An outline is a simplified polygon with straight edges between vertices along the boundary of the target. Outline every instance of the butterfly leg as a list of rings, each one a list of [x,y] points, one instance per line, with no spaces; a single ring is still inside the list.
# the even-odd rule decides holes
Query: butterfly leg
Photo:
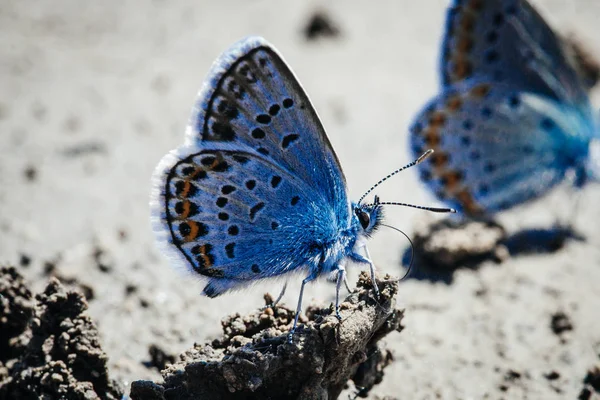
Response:
[[[280,293],[276,299],[276,300],[271,303],[261,308],[260,310],[263,311],[269,308],[275,308],[278,303],[280,302],[284,295],[286,291],[288,282],[286,281]]]
[[[350,287],[347,277],[347,275],[345,275],[344,278],[344,283],[346,288],[349,293],[352,293],[352,289]]]
[[[335,310],[336,316],[341,322],[341,316],[339,312],[339,297],[341,285],[342,281],[346,282],[347,285],[346,272],[345,267],[340,265],[337,269],[337,273],[336,294],[336,299]]]
[[[302,310],[302,305],[303,293],[305,285],[315,279],[318,275],[319,270],[315,269],[311,274],[302,281],[301,289],[300,292],[295,317],[293,326],[291,330],[288,335],[288,343],[292,343],[293,335],[296,329],[299,316]]]
[[[371,259],[368,249],[365,245],[357,249],[363,248],[365,252],[366,257],[359,254],[355,251],[350,254],[350,258],[357,262],[370,264],[369,265],[371,278],[376,296],[379,297],[379,291],[378,287],[376,283],[375,274],[375,268],[374,264]]]

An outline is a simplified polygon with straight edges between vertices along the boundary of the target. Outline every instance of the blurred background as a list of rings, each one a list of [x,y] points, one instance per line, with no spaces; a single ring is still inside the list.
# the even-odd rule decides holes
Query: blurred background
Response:
[[[203,286],[192,276],[176,273],[155,247],[148,217],[150,175],[162,156],[182,142],[184,130],[196,93],[215,58],[239,38],[259,34],[275,45],[296,73],[322,119],[345,172],[353,200],[384,175],[411,160],[406,132],[413,117],[438,90],[437,57],[448,1],[428,0],[417,2],[383,0],[373,3],[354,1],[253,1],[127,0],[98,2],[70,0],[24,2],[5,0],[0,4],[0,262],[16,264],[37,291],[44,287],[49,275],[58,276],[85,292],[111,363],[112,375],[127,385],[134,379],[158,379],[158,370],[147,365],[151,344],[173,355],[220,332],[220,318],[235,312],[243,313],[263,305],[263,292],[279,293],[279,284],[267,283],[214,299],[199,296]],[[557,253],[511,259],[501,264],[485,263],[477,270],[458,270],[451,285],[410,280],[401,284],[398,303],[406,309],[406,330],[387,339],[397,358],[374,394],[416,398],[483,398],[499,391],[512,398],[573,398],[580,389],[586,369],[598,361],[600,350],[600,271],[599,188],[590,186],[577,195],[580,200],[575,210],[569,192],[563,187],[541,200],[503,214],[500,221],[509,229],[552,223],[568,214],[586,241],[569,243]],[[592,55],[600,55],[598,32],[600,2],[592,0],[541,0],[532,2],[555,30],[565,35],[573,34]],[[404,272],[399,261],[408,244],[402,236],[383,229],[369,245],[378,270],[399,276]],[[381,187],[378,193],[385,200],[438,206],[410,169]],[[433,217],[417,210],[395,208],[387,211],[387,222],[411,234],[416,221]],[[563,338],[550,330],[551,317],[559,311],[568,314],[574,328]],[[309,287],[306,296],[327,303],[333,299],[334,286],[322,281]],[[293,278],[283,302],[296,303],[300,279]],[[555,381],[544,378],[551,370],[560,373]],[[596,105],[600,99],[596,91],[591,95]],[[360,268],[353,268],[351,283]]]

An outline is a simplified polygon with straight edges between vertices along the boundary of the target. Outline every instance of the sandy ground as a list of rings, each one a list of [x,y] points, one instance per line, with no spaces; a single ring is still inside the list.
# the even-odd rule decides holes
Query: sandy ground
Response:
[[[193,277],[176,274],[155,248],[148,218],[149,175],[163,154],[181,143],[185,124],[196,93],[212,61],[233,42],[249,34],[261,34],[279,48],[309,93],[343,165],[353,199],[387,172],[409,161],[406,133],[412,117],[437,90],[436,63],[446,1],[435,0],[416,2],[385,0],[372,7],[358,1],[302,2],[252,1],[82,1],[28,2],[5,0],[0,6],[0,260],[17,265],[38,292],[46,285],[49,271],[75,280],[91,294],[90,313],[97,322],[113,375],[126,385],[136,379],[159,379],[158,370],[144,366],[153,343],[173,355],[219,333],[221,317],[234,312],[246,312],[261,305],[264,291],[278,292],[279,284],[267,283],[214,300],[199,296],[202,287]],[[575,196],[563,188],[542,200],[501,215],[500,220],[511,232],[531,226],[549,226],[558,219],[571,221],[587,241],[573,242],[554,254],[524,256],[455,273],[451,284],[409,280],[400,285],[399,304],[406,306],[405,332],[387,337],[397,359],[373,394],[411,398],[514,398],[545,399],[577,397],[587,369],[600,361],[600,239],[598,199],[600,187],[589,186]],[[574,32],[593,54],[600,54],[597,26],[600,15],[600,2],[589,0],[533,2],[559,32]],[[382,271],[400,275],[400,256],[408,244],[393,231],[381,231],[371,244],[371,254]],[[411,172],[404,173],[379,191],[384,199],[434,205],[434,201]],[[302,30],[316,11],[324,11],[339,28],[339,35],[308,42]],[[388,211],[388,222],[410,233],[418,220],[430,217],[409,208]],[[306,295],[330,302],[335,288],[325,282],[311,286]],[[558,336],[551,328],[552,316],[563,312],[573,327]],[[290,287],[284,301],[294,304],[299,284]]]

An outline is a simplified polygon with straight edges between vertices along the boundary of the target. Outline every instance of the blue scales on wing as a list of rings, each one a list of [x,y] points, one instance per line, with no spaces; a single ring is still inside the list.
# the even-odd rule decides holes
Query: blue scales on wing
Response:
[[[344,177],[335,154],[308,98],[290,70],[272,47],[261,38],[247,38],[226,51],[214,64],[201,90],[187,129],[185,145],[167,155],[155,171],[155,199],[152,203],[155,231],[176,263],[209,278],[204,294],[213,297],[250,281],[279,275],[303,267],[316,268],[323,256],[323,249],[348,225],[350,218]]]
[[[586,117],[590,117],[589,103],[585,87],[573,66],[573,59],[566,54],[563,43],[535,10],[525,0],[454,0],[453,5],[448,10],[445,35],[442,45],[440,64],[442,86],[449,86],[470,78],[508,84],[525,91],[543,95],[557,101],[567,102],[580,108]]]
[[[588,152],[589,121],[582,118],[575,108],[532,93],[525,93],[506,85],[467,80],[454,86],[432,101],[416,118],[410,129],[413,154],[420,154],[431,147],[437,152],[419,165],[421,177],[438,197],[469,215],[475,215],[502,210],[539,196],[561,181],[568,169],[583,164]]]

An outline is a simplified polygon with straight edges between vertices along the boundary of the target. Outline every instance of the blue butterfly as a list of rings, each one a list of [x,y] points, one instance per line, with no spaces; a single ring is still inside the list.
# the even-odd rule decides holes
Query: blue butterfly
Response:
[[[448,12],[440,62],[442,92],[421,111],[410,128],[410,143],[413,153],[419,154],[428,147],[437,152],[419,167],[420,176],[438,198],[470,216],[489,215],[541,196],[564,179],[569,171],[574,171],[576,187],[600,178],[600,141],[584,81],[576,72],[574,61],[561,41],[540,16],[525,0],[455,0]]]
[[[354,203],[348,201],[345,179],[337,157],[308,98],[292,72],[274,48],[262,38],[250,37],[237,43],[217,59],[201,89],[188,126],[184,145],[166,155],[154,172],[151,205],[153,225],[158,240],[174,263],[208,278],[203,294],[212,298],[232,289],[243,287],[254,281],[295,272],[304,272],[292,334],[296,327],[305,285],[322,274],[336,274],[336,315],[339,319],[339,289],[346,276],[345,266],[348,260],[369,265],[371,277],[376,293],[375,268],[366,246],[366,240],[381,224],[383,204],[377,199],[371,204]]]

